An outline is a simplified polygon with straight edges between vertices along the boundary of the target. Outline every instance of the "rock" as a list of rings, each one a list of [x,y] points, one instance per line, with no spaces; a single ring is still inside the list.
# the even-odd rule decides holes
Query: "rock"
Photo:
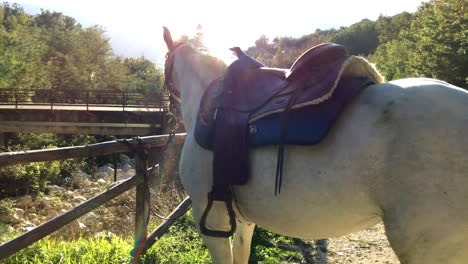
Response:
[[[78,186],[86,185],[87,183],[88,187],[90,183],[89,180],[90,176],[85,173],[81,171],[78,171],[72,175],[71,178],[71,183]]]
[[[17,224],[21,222],[22,220],[22,218],[17,216],[18,215],[13,215],[10,220],[11,223],[13,224]]]
[[[31,223],[36,226],[37,226],[41,224],[41,221],[38,219],[35,219],[31,220]]]
[[[88,180],[90,179],[83,179],[82,183],[81,181],[81,186],[83,187],[87,187],[91,186],[91,181]]]
[[[127,170],[126,175],[131,176],[135,176],[136,172],[135,169],[132,168],[132,169]]]
[[[66,197],[70,199],[72,199],[75,195],[75,193],[71,191],[66,191],[65,194]]]
[[[30,231],[34,229],[35,227],[32,223],[31,225],[20,228],[20,232],[25,233]]]
[[[119,161],[123,164],[128,164],[130,162],[130,158],[126,155],[124,154],[120,154],[119,157]]]
[[[82,203],[88,200],[84,197],[80,195],[77,195],[73,197],[73,202],[80,203]]]
[[[15,230],[12,226],[8,225],[7,228],[7,232],[10,233],[14,232]]]
[[[102,186],[107,184],[107,181],[103,179],[100,179],[96,182],[101,186]]]
[[[101,189],[96,187],[91,188],[89,189],[89,193],[93,194],[94,195],[101,192]]]
[[[66,189],[56,185],[49,185],[47,188],[49,192],[49,194],[61,193],[66,192]]]
[[[99,183],[95,182],[92,182],[90,186],[91,187],[96,188],[100,186]]]
[[[49,212],[48,213],[46,217],[47,219],[51,219],[59,215],[57,212],[57,211],[52,210]]]
[[[105,172],[107,173],[109,177],[113,177],[114,173],[115,169],[114,171],[113,165],[107,164],[109,165],[105,165],[106,167],[107,168]]]
[[[46,197],[44,197],[41,202],[40,205],[41,206],[44,208],[49,208],[51,207],[54,200],[50,198]]]
[[[16,207],[23,208],[21,209],[26,209],[27,207],[31,207],[32,205],[33,200],[32,200],[31,196],[27,195],[19,197],[16,201]]]
[[[35,207],[30,207],[32,208],[29,208],[24,211],[24,216],[22,217],[26,217],[30,215],[30,214],[34,214],[38,212],[37,211]]]
[[[118,169],[117,172],[117,180],[120,176],[121,177],[125,175],[125,173],[122,169]]]
[[[17,208],[13,208],[13,215],[15,215],[19,218],[22,218],[24,215],[25,211],[23,209]]]
[[[65,203],[62,205],[63,209],[61,209],[66,211],[71,209],[74,207],[69,203]]]
[[[28,215],[28,219],[31,220],[37,218],[37,214],[35,213],[31,213]]]
[[[78,222],[78,226],[80,230],[83,229],[87,228],[87,227],[84,223],[80,222]]]
[[[62,209],[59,211],[60,215],[65,213],[69,211],[65,209]],[[73,208],[71,206],[70,204],[70,208]]]
[[[94,235],[94,238],[102,238],[109,239],[117,235],[115,235],[115,234],[109,231],[102,231]]]
[[[129,164],[124,164],[122,168],[124,172],[126,172],[131,169],[134,169],[132,168],[134,167]]]
[[[33,205],[36,207],[40,205],[43,200],[43,198],[41,197],[36,197],[34,200]]]
[[[105,172],[98,172],[95,174],[95,178],[98,179],[105,179],[109,177],[109,175]]]

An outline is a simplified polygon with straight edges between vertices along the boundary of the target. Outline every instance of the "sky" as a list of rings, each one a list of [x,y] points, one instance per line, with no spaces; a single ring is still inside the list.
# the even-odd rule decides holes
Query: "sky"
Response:
[[[391,16],[404,11],[414,12],[423,0],[336,0],[332,1],[322,0],[285,0],[281,1],[273,0],[237,0],[233,1],[215,0],[195,0],[189,1],[177,0],[17,0],[9,0],[19,4],[30,14],[39,14],[41,9],[60,12],[72,17],[85,27],[100,25],[106,30],[107,36],[111,38],[111,45],[117,55],[137,57],[144,56],[161,66],[167,49],[162,38],[162,25],[166,26],[171,30],[173,38],[177,39],[181,34],[192,36],[196,31],[197,25],[202,24],[205,43],[214,55],[229,53],[228,48],[236,46],[246,49],[254,44],[261,35],[265,35],[270,39],[287,36],[298,37],[315,32],[317,28],[323,29],[336,28],[343,26],[348,26],[365,18],[375,20],[381,15]]]

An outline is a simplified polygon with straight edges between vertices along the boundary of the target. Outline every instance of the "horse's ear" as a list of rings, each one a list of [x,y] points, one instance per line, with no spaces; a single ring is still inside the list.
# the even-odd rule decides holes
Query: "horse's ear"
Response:
[[[171,50],[173,46],[173,42],[171,34],[169,30],[169,29],[164,26],[163,27],[164,30],[163,37],[169,50]]]

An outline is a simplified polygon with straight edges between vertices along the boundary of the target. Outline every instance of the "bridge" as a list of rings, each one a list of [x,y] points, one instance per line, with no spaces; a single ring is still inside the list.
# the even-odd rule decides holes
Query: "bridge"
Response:
[[[134,92],[114,90],[82,90],[20,89],[0,88],[0,133],[11,132],[49,133],[70,134],[130,135],[142,135],[161,134],[169,105],[167,96],[152,92]]]

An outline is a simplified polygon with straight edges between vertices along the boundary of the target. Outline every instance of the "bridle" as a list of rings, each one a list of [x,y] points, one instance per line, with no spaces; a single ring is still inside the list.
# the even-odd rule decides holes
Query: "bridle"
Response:
[[[181,42],[175,42],[169,49],[169,50],[166,55],[165,60],[165,70],[164,75],[165,73],[164,89],[165,89],[169,92],[171,105],[175,105],[175,103],[181,104],[181,98],[180,91],[175,88],[173,82],[172,77],[171,75],[173,70],[174,60],[175,51],[185,43]]]

